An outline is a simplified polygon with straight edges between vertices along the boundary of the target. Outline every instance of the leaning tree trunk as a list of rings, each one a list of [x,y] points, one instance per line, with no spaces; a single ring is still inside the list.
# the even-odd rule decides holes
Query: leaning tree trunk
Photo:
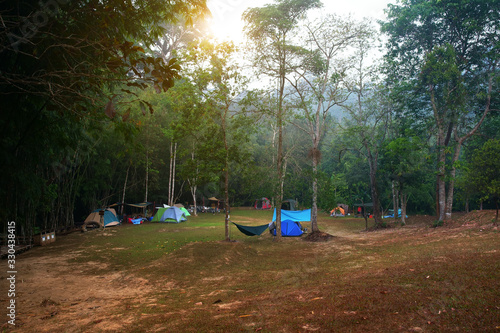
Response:
[[[486,105],[482,115],[480,119],[474,127],[467,133],[461,137],[456,137],[457,142],[452,160],[452,165],[450,181],[447,200],[446,205],[446,219],[451,219],[452,209],[453,203],[454,185],[456,173],[456,163],[459,158],[461,147],[466,140],[473,135],[480,127],[490,110],[491,96],[493,85],[493,78],[490,76],[488,84],[488,89]],[[456,127],[455,132],[456,134]]]
[[[193,212],[194,216],[197,216],[197,202],[196,197],[197,187],[195,184],[194,186],[190,186],[190,190],[193,198],[193,202],[194,210]]]
[[[173,159],[173,142],[172,140],[170,144],[170,147],[169,174],[168,192],[167,197],[167,204],[170,205],[171,205],[171,201],[172,195],[171,190],[172,192],[172,177]]]
[[[172,199],[171,205],[173,206],[175,203],[175,189],[176,171],[176,159],[177,147],[177,143],[175,143],[174,146],[173,164],[172,177],[172,191],[171,189],[172,197],[171,201]]]
[[[125,179],[123,189],[121,204],[121,215],[123,215],[124,211],[125,199],[126,195],[126,191],[128,179],[130,167],[131,167],[131,163],[129,163],[127,170]]]

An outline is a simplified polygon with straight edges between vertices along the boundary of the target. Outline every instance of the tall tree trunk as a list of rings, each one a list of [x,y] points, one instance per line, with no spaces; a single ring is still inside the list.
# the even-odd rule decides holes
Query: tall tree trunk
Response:
[[[224,193],[225,221],[225,239],[226,241],[230,241],[229,228],[230,209],[229,200],[229,177],[228,164],[226,159],[226,166],[224,175],[225,177],[224,182],[225,186]]]
[[[440,214],[439,195],[439,182],[440,176],[438,175],[436,175],[436,179],[435,196],[435,216],[437,220],[439,220]]]
[[[226,120],[228,109],[225,109],[223,114],[221,117],[222,131],[224,147],[225,151],[224,168],[224,197],[225,219],[225,240],[230,242],[229,227],[230,210],[229,201],[229,147],[227,137],[227,131]]]
[[[197,202],[196,197],[197,187],[195,184],[194,186],[190,186],[190,190],[192,195],[193,201],[194,210],[193,212],[194,216],[197,216]]]
[[[373,206],[373,213],[375,221],[375,226],[378,227],[382,225],[382,219],[380,209],[380,202],[378,194],[378,190],[376,178],[377,169],[376,160],[372,154],[370,149],[366,144],[365,149],[367,150],[367,154],[369,166],[369,173],[370,183],[371,195]]]
[[[313,144],[312,151],[312,161],[313,179],[312,186],[313,194],[313,198],[311,214],[311,233],[319,232],[319,229],[317,221],[318,211],[317,203],[318,189],[318,166],[320,162],[321,155],[320,154],[319,145],[321,137],[321,129],[322,125],[320,122],[320,112],[323,106],[323,100],[321,96],[319,100],[314,119],[316,120],[309,126],[311,127],[312,143]],[[322,94],[325,91],[326,83],[322,85]],[[322,81],[326,82],[326,80]]]
[[[439,154],[438,167],[438,177],[437,179],[438,193],[439,215],[438,220],[443,222],[445,218],[446,198],[446,193],[445,172],[445,168],[446,158],[444,148],[440,148]]]
[[[495,219],[495,223],[493,224],[498,225],[499,209],[498,199],[495,199],[496,213]]]
[[[145,192],[145,197],[144,202],[147,202],[148,196],[148,192],[149,174],[149,153],[150,152],[146,151],[146,167]]]
[[[172,191],[172,183],[173,175],[172,177],[173,163],[173,141],[171,141],[170,146],[169,173],[168,193],[167,201],[167,205],[171,206],[172,196],[173,198]]]
[[[401,196],[401,211],[402,209],[401,215],[401,219],[402,225],[405,225],[406,223],[406,210],[408,199],[408,194],[404,193],[401,193],[400,198]]]
[[[398,208],[397,209],[398,203],[397,205],[398,200],[396,186],[395,187],[395,182],[393,179],[391,183],[392,187],[393,204],[394,218],[394,222],[395,222],[397,218],[397,214]]]
[[[430,97],[433,113],[437,128],[437,149],[438,153],[437,168],[437,202],[438,220],[443,221],[445,217],[446,197],[446,185],[445,181],[446,159],[446,148],[449,142],[451,132],[449,131],[445,138],[444,122],[446,110],[440,112],[435,99],[435,95],[434,86],[429,85],[428,90],[429,88]]]
[[[198,171],[198,166],[196,166],[195,175],[193,179],[188,178],[188,182],[190,187],[190,191],[192,195],[193,201],[194,210],[193,214],[196,216],[198,215],[197,212],[197,203],[196,196],[198,179],[199,169]],[[191,158],[194,164],[195,157],[194,146],[194,142],[193,145],[193,150],[191,154]]]
[[[452,159],[451,164],[450,179],[448,187],[448,192],[446,200],[445,219],[447,220],[451,220],[452,216],[453,201],[454,193],[454,188],[456,173],[456,163],[458,160],[461,148],[462,143],[458,142],[453,156]]]
[[[171,142],[170,149],[170,158],[169,175],[169,179],[168,198],[167,203],[169,206],[173,206],[174,204],[175,182],[176,164],[176,153],[177,143],[175,143]]]
[[[280,81],[278,106],[277,115],[278,142],[277,157],[277,169],[278,191],[275,210],[276,208],[276,234],[277,240],[281,239],[281,207],[283,200],[283,195],[284,181],[285,175],[283,171],[283,116],[284,112],[283,107],[283,101],[285,81],[285,76],[284,69],[286,65],[282,64]]]
[[[313,156],[312,161],[313,176],[312,187],[313,192],[311,216],[311,233],[319,232],[319,228],[317,222],[317,214],[318,216],[317,209],[318,211],[317,204],[318,183],[318,179],[317,170],[319,157],[318,155],[319,153],[317,147],[317,143],[316,141],[312,151]]]

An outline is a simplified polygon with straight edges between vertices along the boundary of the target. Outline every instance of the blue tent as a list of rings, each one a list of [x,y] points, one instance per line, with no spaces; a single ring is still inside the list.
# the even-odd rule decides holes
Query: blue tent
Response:
[[[166,222],[179,223],[187,220],[183,212],[180,208],[173,206],[172,207],[164,208],[160,208],[155,215],[152,221],[161,222]]]
[[[301,236],[304,232],[300,223],[296,221],[287,220],[283,220],[282,222],[281,220],[281,233],[283,237],[288,237]],[[270,231],[275,237],[276,235],[276,230],[274,222],[272,222],[270,226]]]

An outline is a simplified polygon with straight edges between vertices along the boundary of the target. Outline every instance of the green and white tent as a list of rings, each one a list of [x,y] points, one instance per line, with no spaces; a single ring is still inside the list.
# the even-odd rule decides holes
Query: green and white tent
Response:
[[[187,220],[185,213],[179,208],[174,206],[166,208],[159,208],[152,220],[152,222],[160,222],[175,223],[179,223]]]

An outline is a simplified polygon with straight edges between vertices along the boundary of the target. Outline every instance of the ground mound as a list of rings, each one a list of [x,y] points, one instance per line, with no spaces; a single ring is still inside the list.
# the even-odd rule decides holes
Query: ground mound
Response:
[[[491,225],[495,222],[496,210],[482,210],[480,211],[473,211],[466,214],[458,218],[455,223],[461,226],[478,227],[482,227],[487,225]]]
[[[330,240],[334,238],[335,236],[332,235],[324,232],[318,231],[319,232],[315,232],[311,233],[304,237],[303,238],[304,241],[315,242],[325,242]]]

